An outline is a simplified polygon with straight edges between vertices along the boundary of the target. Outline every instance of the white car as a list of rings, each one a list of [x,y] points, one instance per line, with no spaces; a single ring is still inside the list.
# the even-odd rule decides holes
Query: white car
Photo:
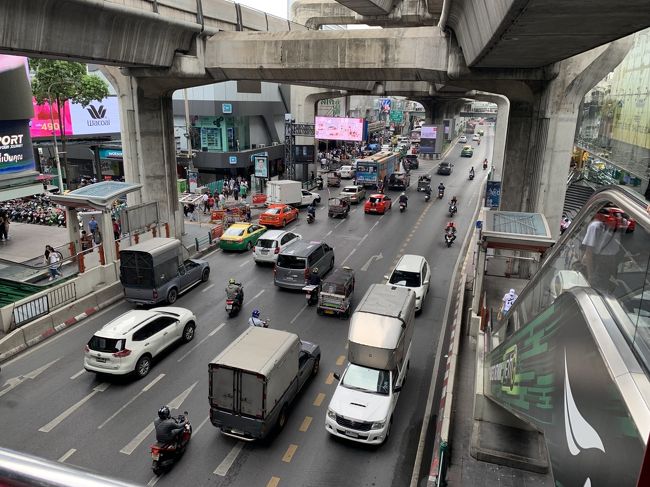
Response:
[[[340,196],[349,196],[351,203],[359,203],[366,197],[366,192],[363,186],[359,185],[351,185],[349,186],[345,186],[341,191]]]
[[[302,189],[301,192],[301,206],[307,206],[312,203],[316,204],[320,204],[321,200],[321,196],[317,193]]]
[[[277,262],[278,254],[286,247],[302,239],[301,235],[289,231],[277,230],[268,230],[260,236],[253,250],[253,257],[256,264],[267,263],[275,264]]]
[[[90,372],[105,374],[122,375],[133,373],[139,378],[143,378],[149,373],[154,358],[177,341],[188,343],[194,338],[197,318],[190,310],[178,307],[160,307],[147,310],[131,310],[114,319],[95,333],[85,347],[84,369]]]
[[[346,166],[341,166],[339,170],[340,176],[341,178],[346,179],[350,179],[354,177],[355,173],[355,172],[354,168],[350,165],[344,165]]]
[[[480,136],[478,134],[474,134],[472,138],[472,141],[480,141]]]
[[[416,295],[416,311],[421,311],[424,300],[428,293],[430,278],[430,268],[428,263],[424,257],[418,255],[404,254],[400,259],[390,276],[384,276],[387,281],[387,285],[393,286],[406,287],[413,290]]]
[[[466,143],[467,141],[467,137],[465,135],[461,135],[458,140],[458,143]]]

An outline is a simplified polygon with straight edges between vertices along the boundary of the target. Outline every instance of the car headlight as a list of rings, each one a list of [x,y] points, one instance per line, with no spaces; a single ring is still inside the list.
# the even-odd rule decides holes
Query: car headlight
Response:
[[[381,422],[376,422],[372,424],[371,429],[381,429],[384,427],[385,423],[385,421],[379,421]]]
[[[335,420],[336,420],[336,413],[330,409],[327,410],[327,415],[330,419]]]

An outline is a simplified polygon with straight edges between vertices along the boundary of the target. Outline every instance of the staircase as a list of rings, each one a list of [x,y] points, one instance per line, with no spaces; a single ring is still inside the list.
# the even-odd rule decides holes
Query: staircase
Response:
[[[563,216],[566,216],[572,220],[579,211],[595,191],[595,187],[584,184],[584,181],[571,183],[567,188],[563,211]]]

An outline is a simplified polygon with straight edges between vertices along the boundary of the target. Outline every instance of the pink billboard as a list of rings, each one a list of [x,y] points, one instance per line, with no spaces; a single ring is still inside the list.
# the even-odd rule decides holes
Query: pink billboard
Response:
[[[41,137],[52,137],[53,129],[55,130],[57,136],[61,136],[61,128],[59,125],[58,111],[56,105],[53,105],[53,109],[52,118],[50,115],[50,106],[48,102],[44,102],[42,105],[38,105],[35,98],[33,99],[34,117],[31,122],[30,133],[32,138]],[[70,111],[70,104],[66,100],[64,107],[63,117],[64,121],[66,135],[73,135],[72,121]],[[53,118],[54,127],[51,123]]]
[[[323,140],[361,141],[363,136],[364,118],[358,118],[322,117],[318,115],[315,119],[315,138]]]

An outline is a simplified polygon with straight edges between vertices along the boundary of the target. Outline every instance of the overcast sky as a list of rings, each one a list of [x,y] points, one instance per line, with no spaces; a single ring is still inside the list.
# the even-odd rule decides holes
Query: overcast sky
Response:
[[[242,5],[249,6],[256,9],[267,12],[276,16],[284,18],[287,18],[287,0],[238,0],[236,1]]]

